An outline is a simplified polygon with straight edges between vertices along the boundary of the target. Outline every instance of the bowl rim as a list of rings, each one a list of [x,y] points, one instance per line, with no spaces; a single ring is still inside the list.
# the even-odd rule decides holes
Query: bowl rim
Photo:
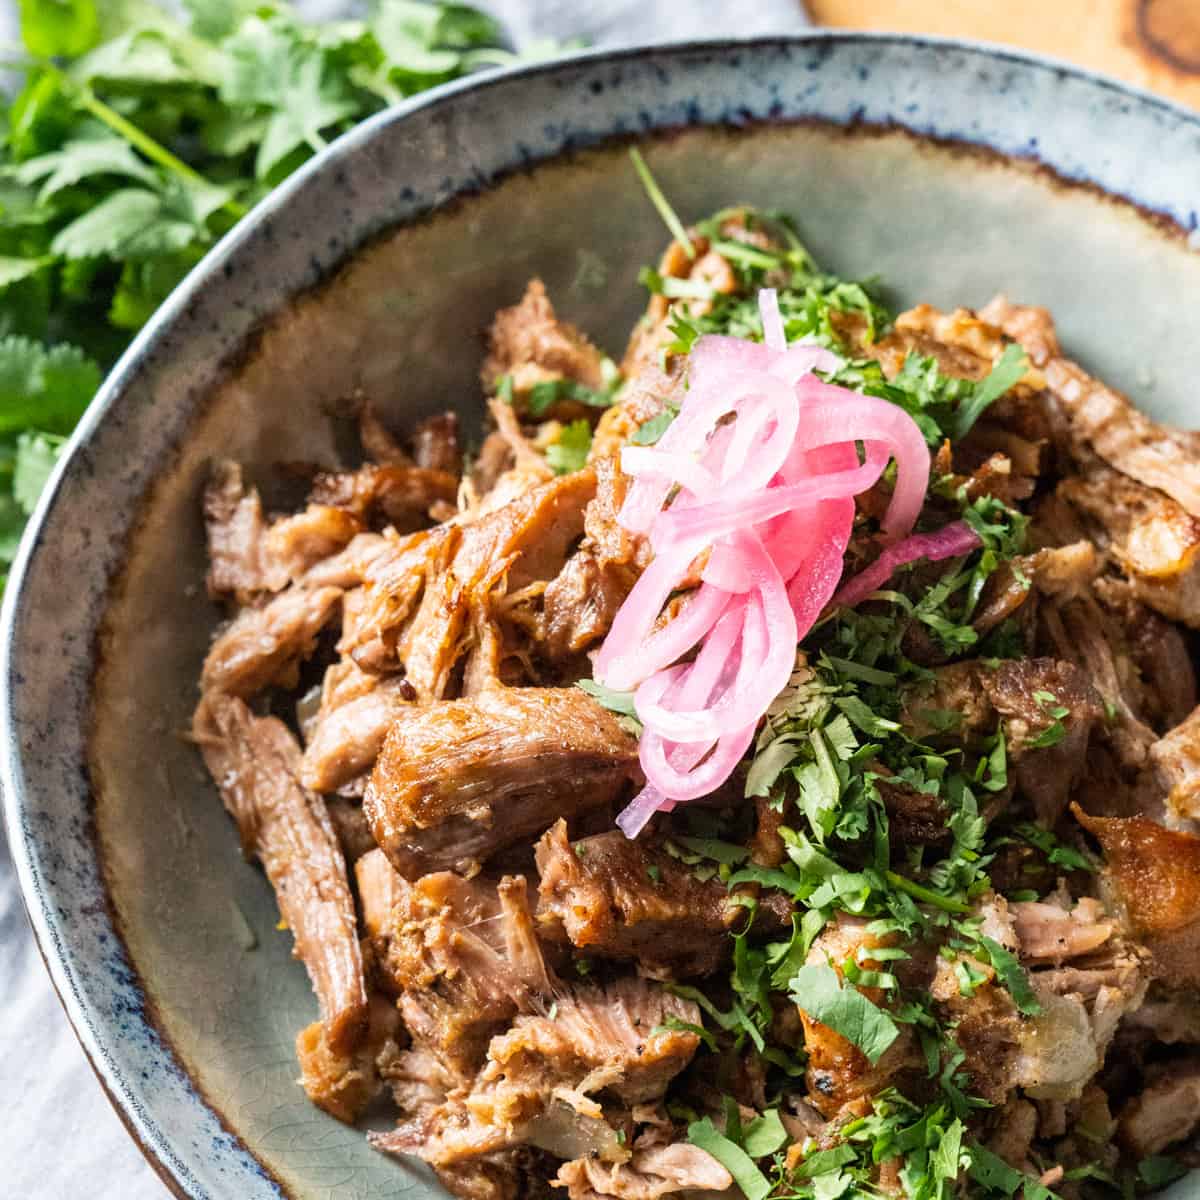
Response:
[[[136,377],[143,362],[223,265],[312,180],[374,139],[380,131],[419,112],[452,103],[460,95],[592,64],[637,62],[651,57],[761,50],[817,44],[873,44],[950,49],[1080,80],[1099,90],[1124,97],[1200,131],[1200,112],[1143,87],[1058,57],[979,39],[893,31],[808,27],[785,33],[732,37],[671,39],[625,46],[580,49],[549,59],[482,71],[435,87],[375,113],[329,143],[275,188],[211,247],[136,335],[112,367],[68,439],[29,519],[8,574],[0,614],[0,799],[4,829],[21,898],[39,954],[71,1028],[107,1100],[150,1166],[172,1193],[186,1200],[199,1200],[210,1195],[171,1151],[167,1138],[135,1112],[126,1097],[136,1094],[136,1085],[109,1057],[104,1047],[113,1034],[75,989],[66,965],[68,952],[51,918],[34,867],[31,838],[21,824],[26,802],[25,769],[13,712],[13,673],[18,615],[31,562],[38,553],[49,518],[59,500],[63,481],[79,454]],[[188,1079],[200,1102],[211,1109],[236,1142],[285,1197],[284,1185],[266,1169],[189,1074]],[[361,251],[361,245],[349,249],[327,274],[332,276]],[[655,136],[653,129],[634,133],[634,141]],[[168,1049],[186,1076],[188,1070],[168,1043]],[[530,164],[536,168],[558,157],[554,154]],[[154,1028],[151,1012],[141,1022]],[[122,942],[118,922],[113,930]]]

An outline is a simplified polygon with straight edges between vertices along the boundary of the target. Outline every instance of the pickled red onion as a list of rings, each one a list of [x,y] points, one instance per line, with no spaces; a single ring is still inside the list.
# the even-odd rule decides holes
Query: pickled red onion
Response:
[[[836,593],[835,602],[842,606],[851,607],[860,602],[887,582],[897,568],[922,558],[934,562],[965,554],[980,546],[981,541],[977,533],[964,521],[956,521],[934,532],[915,534],[885,549],[873,563],[848,582]]]
[[[972,546],[959,528],[908,537],[927,493],[930,460],[924,437],[909,415],[886,401],[862,395],[817,379],[812,371],[836,369],[841,360],[820,346],[788,345],[776,294],[766,288],[758,295],[765,342],[711,335],[699,338],[689,356],[687,388],[679,412],[654,447],[627,446],[621,464],[631,481],[617,521],[629,531],[647,535],[655,556],[621,607],[593,664],[597,679],[615,690],[635,690],[634,705],[643,725],[639,751],[647,786],[617,819],[626,836],[635,837],[655,813],[712,793],[728,780],[752,742],[758,723],[791,675],[797,647],[836,592],[855,515],[854,496],[877,483],[890,461],[895,461],[895,483],[882,527],[892,544],[872,567],[846,585],[836,599],[862,599],[903,563],[917,557],[947,557]],[[699,559],[700,581],[669,619],[663,611],[671,596],[694,580]]]

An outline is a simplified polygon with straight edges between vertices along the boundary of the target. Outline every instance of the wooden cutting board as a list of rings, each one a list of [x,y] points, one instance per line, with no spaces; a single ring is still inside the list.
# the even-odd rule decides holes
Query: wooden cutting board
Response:
[[[807,0],[807,9],[815,24],[848,28],[934,33],[1007,43],[1063,58],[1158,92],[1170,98],[1200,109],[1200,0]]]

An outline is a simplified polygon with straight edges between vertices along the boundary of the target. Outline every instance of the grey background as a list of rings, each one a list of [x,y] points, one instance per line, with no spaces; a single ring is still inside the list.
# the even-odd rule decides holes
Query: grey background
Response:
[[[80,1049],[51,988],[27,925],[3,835],[0,831],[0,1060],[0,1199],[68,1197],[82,1192],[95,1200],[163,1200],[167,1190],[143,1159],[107,1102]],[[794,31],[807,24],[799,0],[756,0],[753,4],[727,0],[496,0],[484,4],[505,23],[517,48],[539,37],[583,37],[595,45],[621,45],[689,37],[743,36]],[[12,45],[18,38],[14,0],[0,0],[0,43]],[[296,7],[314,19],[336,15],[350,6],[339,0],[302,0]]]

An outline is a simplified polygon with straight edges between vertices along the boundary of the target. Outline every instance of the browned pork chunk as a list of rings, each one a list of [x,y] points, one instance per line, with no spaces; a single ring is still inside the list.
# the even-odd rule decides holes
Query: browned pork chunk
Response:
[[[1023,344],[1035,363],[1042,369],[1047,384],[1069,421],[1071,437],[1085,444],[1091,452],[1133,480],[1167,494],[1194,516],[1200,516],[1200,433],[1181,431],[1155,423],[1123,396],[1088,375],[1079,365],[1061,356],[1052,318],[1046,310],[1013,305],[1000,295],[981,314]]]
[[[343,640],[342,646],[359,664],[373,670],[394,670],[402,666],[409,682],[423,702],[445,697],[453,670],[470,644],[469,627],[473,611],[486,610],[494,600],[493,592],[515,591],[550,580],[561,570],[571,546],[583,533],[584,510],[595,493],[595,475],[590,469],[544,482],[496,510],[462,524],[442,525],[409,544],[391,560],[384,560],[372,568],[365,585],[366,603],[354,629]]]
[[[468,881],[448,871],[428,875],[409,886],[397,877],[388,881],[378,860],[371,860],[360,877],[370,887],[370,924],[379,924],[375,940],[378,967],[393,992],[400,996],[400,1009],[412,1038],[422,1046],[434,1049],[461,1078],[470,1079],[480,1064],[488,1042],[519,1010],[536,1004],[552,990],[552,982],[533,932],[524,879],[517,875],[497,882],[480,877]],[[387,916],[379,911],[386,902],[389,886],[395,893]]]
[[[645,313],[633,330],[620,368],[626,378],[635,378],[648,368],[657,367],[675,336],[670,330],[672,310],[676,305],[691,316],[703,316],[712,310],[714,300],[707,296],[672,300],[658,292],[650,297]],[[729,260],[710,245],[709,239],[693,229],[688,229],[693,255],[679,241],[673,241],[664,252],[658,265],[659,274],[665,278],[686,279],[707,287],[715,296],[736,293],[739,288],[738,274]],[[764,249],[773,249],[776,244],[768,230],[744,209],[730,209],[723,214],[719,230],[720,238]]]
[[[541,280],[532,279],[520,303],[497,313],[489,334],[489,353],[482,368],[481,377],[485,393],[494,394],[499,379],[506,376],[511,379],[514,403],[523,407],[532,388],[541,383],[570,380],[598,391],[604,384],[601,354],[577,328],[558,319]],[[576,400],[561,399],[545,410],[547,415],[563,421],[586,415],[586,408]]]
[[[270,686],[295,686],[297,667],[315,651],[318,635],[338,611],[342,593],[335,587],[290,588],[260,608],[246,607],[221,632],[213,643],[205,660],[201,680],[202,689],[248,698]]]
[[[1132,1153],[1140,1158],[1156,1155],[1191,1135],[1200,1125],[1200,1056],[1190,1055],[1161,1066],[1153,1072],[1148,1086],[1124,1106],[1119,1115],[1118,1128],[1120,1138]]]
[[[1200,821],[1200,709],[1196,709],[1188,717],[1150,747],[1150,755],[1160,784],[1166,792],[1166,816],[1168,825],[1191,828],[1190,823]]]
[[[1165,616],[1193,627],[1200,627],[1200,520],[1170,496],[1098,464],[1060,482],[1056,494],[1078,511],[1097,540],[1128,579],[1134,596]]]
[[[230,596],[245,604],[264,592],[277,592],[289,583],[300,579],[313,565],[343,549],[363,527],[353,515],[323,504],[312,504],[304,511],[267,526],[258,492],[245,486],[240,465],[229,461],[217,462],[205,491],[204,508],[210,563],[208,590],[215,597]]]
[[[731,901],[729,891],[718,879],[702,882],[678,860],[645,844],[645,837],[634,842],[618,832],[589,837],[571,846],[565,821],[560,820],[538,842],[536,852],[540,875],[538,925],[551,936],[564,937],[581,950],[607,957],[635,959],[644,970],[669,977],[706,974],[715,969],[728,954],[728,931],[747,911]]]
[[[563,1164],[557,1175],[557,1184],[566,1187],[568,1200],[600,1200],[611,1197],[621,1200],[658,1200],[663,1196],[694,1192],[721,1193],[733,1187],[732,1177],[724,1167],[705,1151],[686,1142],[635,1150],[629,1163],[606,1164],[592,1158],[580,1158]]]
[[[804,1032],[804,1048],[808,1056],[807,1083],[810,1102],[827,1118],[835,1118],[844,1108],[887,1087],[898,1073],[912,1066],[919,1056],[915,1038],[908,1027],[901,1026],[902,1033],[873,1065],[863,1051],[842,1035],[814,1018],[804,1009],[802,996],[796,996]],[[867,921],[840,913],[814,941],[807,959],[809,965],[830,965],[841,975],[841,964],[853,957],[866,970],[880,969],[880,964],[869,957],[870,950],[895,943],[894,937],[880,937],[868,932]],[[880,989],[859,987],[860,991],[874,1003],[880,1003],[883,994]]]
[[[624,501],[627,482],[615,457],[598,459],[594,465],[597,481],[596,494],[584,511],[584,541],[546,588],[543,597],[543,611],[539,636],[547,656],[553,660],[565,659],[593,647],[608,633],[615,615],[650,558],[650,547],[642,536],[629,533],[618,523],[617,515]]]
[[[493,1039],[487,1050],[487,1061],[469,1092],[450,1095],[445,1104],[387,1134],[371,1136],[372,1144],[385,1151],[415,1153],[439,1168],[526,1142],[566,1159],[585,1155],[613,1163],[628,1161],[631,1154],[606,1119],[600,1099],[606,1095],[626,1106],[660,1099],[672,1079],[689,1063],[700,1042],[694,1033],[666,1028],[669,1017],[693,1026],[700,1022],[698,1007],[642,979],[623,977],[604,987],[578,986],[558,992],[551,1011],[519,1016],[509,1031]]]
[[[328,669],[319,710],[306,732],[307,740],[301,774],[304,785],[318,792],[333,792],[358,780],[373,767],[392,721],[415,699],[414,690],[402,676],[381,676],[364,672],[350,662],[335,664]]]
[[[344,860],[320,798],[306,791],[299,783],[300,749],[284,725],[276,719],[255,717],[241,700],[218,693],[204,696],[194,717],[193,733],[209,771],[220,787],[223,801],[238,825],[244,852],[257,854],[275,890],[281,914],[295,939],[295,951],[308,970],[320,1004],[326,1043],[333,1054],[347,1054],[355,1048],[363,1032],[367,1013],[367,998],[353,902],[347,880]]]
[[[440,517],[453,515],[458,486],[458,478],[449,472],[414,466],[379,465],[369,463],[352,472],[318,474],[314,480],[309,501],[344,511],[361,523],[386,522],[404,533],[420,528],[429,522],[431,510]]]
[[[399,1014],[391,1002],[377,995],[371,997],[367,1035],[361,1045],[351,1052],[337,1051],[330,1044],[323,1022],[314,1022],[297,1034],[296,1049],[302,1072],[302,1085],[312,1101],[335,1118],[352,1124],[383,1089],[382,1072],[386,1072],[399,1055],[399,1044],[403,1037]]]
[[[1109,871],[1133,931],[1143,941],[1153,956],[1154,974],[1172,986],[1200,986],[1200,836],[1167,829],[1141,817],[1109,818],[1089,816],[1075,805],[1075,817],[1101,843]]]
[[[274,590],[285,583],[269,576],[262,561],[262,543],[267,527],[260,498],[256,490],[245,488],[241,467],[236,463],[226,460],[215,464],[204,494],[204,514],[207,533],[209,565],[208,590],[215,597],[231,595],[243,600],[264,589]]]
[[[496,851],[538,835],[559,816],[572,817],[608,805],[640,778],[636,742],[609,713],[579,689],[511,689],[493,686],[472,699],[445,702],[404,712],[390,729],[364,797],[364,807],[377,841],[400,872],[410,879],[441,868],[470,869]]]

